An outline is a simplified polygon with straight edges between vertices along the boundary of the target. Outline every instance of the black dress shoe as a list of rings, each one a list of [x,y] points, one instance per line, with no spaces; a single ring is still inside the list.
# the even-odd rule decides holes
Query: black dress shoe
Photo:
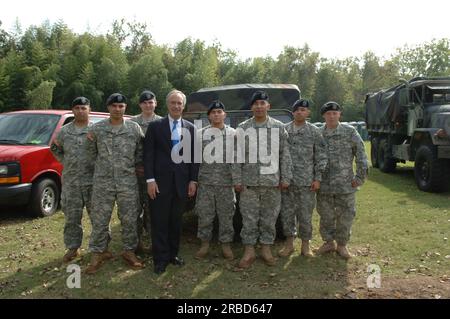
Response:
[[[170,263],[174,265],[183,266],[185,263],[183,259],[184,258],[178,257],[180,256],[177,256],[173,257],[170,261]]]
[[[159,264],[155,264],[154,269],[154,273],[159,274],[157,275],[164,273],[166,270],[167,264],[163,263],[157,263]]]

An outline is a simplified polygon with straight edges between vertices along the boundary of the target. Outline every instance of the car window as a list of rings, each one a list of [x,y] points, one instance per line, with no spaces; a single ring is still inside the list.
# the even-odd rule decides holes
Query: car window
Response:
[[[53,133],[60,118],[60,115],[48,114],[6,114],[0,115],[0,144],[36,145],[48,145],[48,144]]]

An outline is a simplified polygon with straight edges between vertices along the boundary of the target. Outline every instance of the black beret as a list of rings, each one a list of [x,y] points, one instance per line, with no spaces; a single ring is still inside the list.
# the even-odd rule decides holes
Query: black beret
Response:
[[[326,103],[321,107],[320,111],[321,115],[322,115],[328,111],[342,111],[342,107],[337,103],[333,101],[331,101]]]
[[[225,107],[223,103],[219,100],[214,100],[208,107],[208,109],[207,114],[209,115],[212,110],[215,109],[220,109],[225,110]]]
[[[106,102],[106,105],[110,105],[114,103],[126,103],[127,100],[125,96],[120,93],[112,93],[108,98]]]
[[[264,91],[257,91],[255,92],[254,92],[251,98],[250,102],[250,106],[251,106],[256,102],[254,101],[260,100],[269,101],[269,97],[267,93]]]
[[[309,107],[309,101],[305,99],[300,99],[296,101],[295,101],[293,105],[292,106],[292,112],[294,112],[300,107],[310,108]]]
[[[156,97],[154,93],[150,91],[146,90],[142,92],[139,98],[139,103],[141,103],[145,101],[155,99]]]
[[[71,106],[72,108],[77,105],[90,105],[90,100],[85,97],[81,97],[83,96],[79,97],[78,97],[73,100]]]

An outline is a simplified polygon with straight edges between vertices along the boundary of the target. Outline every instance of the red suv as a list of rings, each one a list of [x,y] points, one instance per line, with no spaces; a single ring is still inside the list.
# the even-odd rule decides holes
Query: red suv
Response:
[[[49,216],[56,212],[60,197],[62,164],[55,159],[50,150],[51,143],[62,126],[72,121],[74,117],[70,110],[27,110],[0,114],[0,206],[26,206],[28,211],[35,216]],[[109,113],[91,112],[90,119],[94,123],[104,118],[109,117]]]

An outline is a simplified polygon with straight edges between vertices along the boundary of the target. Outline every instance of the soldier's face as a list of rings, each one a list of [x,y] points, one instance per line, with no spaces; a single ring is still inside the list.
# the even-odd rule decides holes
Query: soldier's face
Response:
[[[324,118],[327,125],[328,126],[335,126],[339,121],[341,116],[341,112],[339,111],[328,111],[323,114],[323,118]]]
[[[267,115],[268,110],[270,109],[270,105],[267,101],[263,100],[256,100],[252,105],[251,109],[253,113],[254,116],[258,118],[266,117]]]
[[[213,109],[208,116],[209,122],[210,120],[211,125],[218,125],[223,124],[226,117],[226,113],[221,109]]]
[[[300,107],[294,112],[293,113],[295,120],[300,121],[304,121],[309,117],[310,113],[310,112],[309,108],[304,107]]]
[[[111,118],[116,119],[121,119],[125,113],[126,108],[126,104],[124,103],[114,103],[112,104],[107,106],[108,110],[110,114]]]
[[[88,105],[77,105],[72,108],[72,111],[74,115],[76,121],[84,121],[88,120],[90,111],[90,106]]]
[[[157,105],[157,101],[154,99],[150,99],[152,100],[147,100],[140,103],[139,105],[141,109],[142,113],[147,114],[152,114],[154,111]]]
[[[176,93],[172,94],[171,94],[167,100],[167,106],[169,113],[172,118],[177,119],[181,117],[184,109],[184,105],[183,98],[180,94]]]

